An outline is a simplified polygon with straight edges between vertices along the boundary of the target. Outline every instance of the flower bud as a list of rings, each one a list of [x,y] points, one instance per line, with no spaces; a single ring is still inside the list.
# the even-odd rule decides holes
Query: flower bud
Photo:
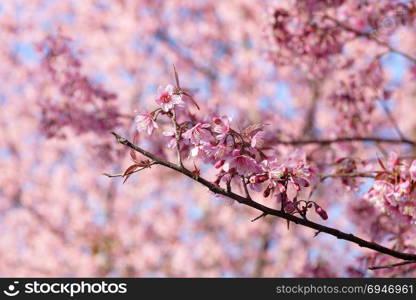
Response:
[[[267,198],[270,194],[272,190],[269,186],[264,190],[263,195],[263,197]]]
[[[284,185],[278,182],[277,185],[277,190],[280,192],[278,193],[282,193],[286,192],[286,189]]]
[[[315,203],[314,204],[315,208],[315,211],[323,220],[327,220],[328,218],[328,216],[325,210],[321,207]]]
[[[218,169],[219,168],[220,168],[224,165],[225,161],[226,160],[219,160],[221,161],[217,161],[214,166],[214,167]]]
[[[265,181],[270,178],[269,177],[267,173],[263,173],[265,174],[259,174],[251,176],[249,180],[250,182],[251,183],[260,183]]]

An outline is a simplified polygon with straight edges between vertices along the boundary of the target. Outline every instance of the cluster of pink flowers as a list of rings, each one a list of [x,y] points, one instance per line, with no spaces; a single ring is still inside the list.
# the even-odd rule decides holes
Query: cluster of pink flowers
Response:
[[[374,61],[366,65],[362,68],[344,76],[328,95],[331,106],[336,109],[337,113],[336,118],[336,122],[341,125],[337,130],[337,133],[344,136],[349,134],[352,135],[366,134],[371,131],[372,122],[371,121],[376,104],[377,99],[389,98],[389,92],[383,89],[384,79],[380,59],[375,59]]]
[[[308,188],[316,176],[316,172],[307,162],[304,156],[298,152],[284,159],[278,158],[274,153],[270,154],[265,146],[266,141],[265,124],[253,124],[239,131],[232,128],[232,119],[227,116],[212,115],[199,119],[194,115],[190,115],[185,98],[191,96],[187,94],[178,86],[168,85],[164,88],[159,88],[157,97],[155,101],[159,107],[151,112],[138,114],[135,119],[136,128],[138,132],[144,132],[151,136],[154,134],[155,130],[163,127],[163,135],[169,138],[166,146],[171,149],[176,148],[182,158],[192,161],[195,168],[198,161],[208,164],[218,170],[214,184],[223,185],[229,189],[234,187],[245,188],[252,192],[259,192],[265,198],[274,198],[280,204],[280,208],[288,213],[298,213],[305,217],[308,209],[313,208],[323,219],[327,219],[327,213],[316,203],[299,197],[301,191]],[[165,116],[172,121],[167,124],[160,119]]]
[[[397,154],[392,153],[389,158],[389,159],[386,165],[379,159],[379,164],[382,169],[378,174],[372,188],[364,195],[364,199],[374,203],[377,208],[386,213],[395,215],[400,221],[413,223],[416,218],[415,210],[416,192],[416,159],[410,164],[406,161],[398,158]]]
[[[70,46],[70,39],[58,34],[57,36],[48,36],[39,46],[39,50],[45,53],[42,62],[42,70],[48,76],[45,85],[50,89],[50,84],[52,81],[57,88],[47,96],[38,100],[42,110],[41,124],[42,130],[48,137],[64,137],[61,129],[66,126],[72,126],[78,135],[90,131],[100,134],[105,134],[119,124],[119,112],[114,102],[116,98],[116,94],[105,90],[104,87],[82,74],[81,68],[83,64],[76,56]]]
[[[302,7],[305,6],[312,10],[328,6],[339,5],[342,3],[321,3],[316,7],[316,0],[311,6],[306,3],[298,3],[298,9],[292,11],[282,7],[275,8],[271,17],[269,32],[269,37],[273,46],[272,47],[271,58],[281,65],[293,64],[293,58],[297,63],[302,62],[318,62],[318,60],[329,60],[331,56],[341,53],[346,35],[334,22],[325,18],[324,14],[310,14]]]
[[[269,37],[274,47],[272,54],[273,59],[280,64],[286,65],[301,61],[306,62],[320,62],[333,60],[333,56],[343,53],[343,50],[347,43],[357,38],[370,35],[379,38],[384,38],[391,34],[401,26],[413,25],[416,14],[415,2],[411,1],[404,3],[400,1],[373,1],[315,0],[293,1],[293,6],[288,8],[282,0],[270,15]],[[337,21],[346,21],[348,28],[343,28]],[[343,12],[339,15],[331,14],[336,8]],[[354,14],[348,15],[350,9]]]
[[[333,116],[335,122],[340,125],[333,129],[334,134],[345,136],[367,135],[374,129],[372,119],[374,117],[377,99],[389,99],[391,91],[386,90],[386,78],[380,59],[387,54],[385,45],[389,44],[388,37],[401,27],[410,26],[414,23],[416,13],[414,1],[406,3],[399,1],[352,1],[332,0],[312,1],[293,1],[290,5],[280,0],[270,12],[270,21],[266,31],[271,45],[268,51],[270,58],[284,69],[291,70],[293,76],[297,77],[301,69],[309,79],[319,80],[324,88],[319,88],[320,95],[315,96],[325,105],[329,105],[336,110]],[[355,48],[361,38],[371,40],[372,46],[367,49]],[[354,54],[363,53],[362,57]],[[296,66],[295,70],[291,69]]]

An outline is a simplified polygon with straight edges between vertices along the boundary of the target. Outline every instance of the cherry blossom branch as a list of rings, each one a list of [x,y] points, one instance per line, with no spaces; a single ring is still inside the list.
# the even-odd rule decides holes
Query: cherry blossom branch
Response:
[[[373,174],[364,172],[354,172],[352,173],[344,173],[326,174],[319,174],[319,175],[321,178],[323,180],[327,178],[336,177],[356,177],[369,178],[373,178],[377,177]]]
[[[401,262],[387,265],[379,266],[372,266],[367,269],[371,270],[376,270],[383,269],[392,268],[405,265],[412,264],[416,263],[416,261],[403,261],[405,262]]]
[[[339,26],[345,30],[355,34],[357,36],[363,37],[373,41],[377,43],[377,44],[386,48],[391,52],[396,53],[414,62],[416,62],[416,58],[406,53],[399,50],[392,46],[388,43],[380,40],[376,37],[370,32],[369,33],[361,31],[350,26],[349,25],[342,22],[331,16],[327,15],[325,17],[330,20],[334,22],[337,26]]]
[[[29,205],[25,205],[21,204],[32,216],[46,228],[56,237],[62,241],[66,244],[68,241],[65,236],[64,232],[58,228],[57,228],[52,224],[51,223],[48,218],[44,216],[36,210],[36,209]]]
[[[395,129],[396,133],[398,134],[401,139],[405,139],[405,137],[398,124],[388,107],[380,100],[379,101],[379,102],[388,118]]]
[[[125,173],[116,174],[102,173],[102,175],[104,175],[110,178],[119,177],[124,177],[128,175],[130,175],[134,173],[136,173],[143,170],[144,169],[148,167],[141,167],[143,168],[139,168],[131,172]]]
[[[183,167],[183,164],[180,151],[180,135],[181,135],[177,121],[176,116],[176,112],[174,108],[172,111],[172,121],[174,128],[175,133],[176,146],[175,144],[177,155],[177,159],[180,166]]]
[[[250,199],[251,201],[252,199],[248,190],[247,186],[247,182],[245,177],[243,176],[241,176],[243,186],[246,198]]]
[[[112,132],[118,143],[126,146],[135,151],[140,153],[155,162],[155,163],[176,171],[207,187],[210,191],[216,194],[225,196],[234,200],[244,205],[251,207],[260,211],[264,214],[275,216],[315,230],[319,232],[323,232],[341,239],[349,241],[356,244],[361,247],[367,248],[390,256],[409,261],[410,260],[416,261],[416,254],[404,253],[390,249],[373,242],[367,241],[352,234],[343,232],[334,228],[328,227],[311,221],[305,218],[300,218],[280,210],[278,210],[265,206],[246,197],[236,194],[230,190],[228,191],[213,183],[192,172],[186,168],[172,163],[160,158],[145,150],[131,143],[130,141],[114,132]]]
[[[350,142],[375,142],[379,143],[402,144],[408,144],[416,147],[416,142],[408,139],[403,138],[397,139],[386,138],[374,137],[338,137],[340,138],[328,139],[315,139],[295,140],[289,141],[279,140],[275,142],[276,144],[291,145],[319,144],[324,145],[335,143]]]
[[[274,227],[275,229],[274,222],[271,220],[265,220],[267,224],[267,229],[261,236],[261,240],[259,252],[258,251],[257,256],[255,264],[255,268],[253,276],[258,278],[264,276],[264,269],[267,265],[267,253],[269,250],[274,233]]]
[[[262,214],[258,216],[251,220],[251,222],[253,222],[257,221],[257,220],[262,218],[263,217],[268,216],[266,215],[268,214],[263,212]]]
[[[193,57],[184,51],[165,31],[158,31],[157,38],[162,42],[171,49],[173,53],[178,54],[181,58],[183,60],[188,63],[196,70],[205,75],[209,77],[212,81],[217,79],[217,74],[212,70],[209,67],[203,66],[196,62]]]

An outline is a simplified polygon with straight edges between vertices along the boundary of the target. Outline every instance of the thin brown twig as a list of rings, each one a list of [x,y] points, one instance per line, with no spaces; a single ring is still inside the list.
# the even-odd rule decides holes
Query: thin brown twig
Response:
[[[350,233],[346,233],[334,228],[333,228],[316,223],[306,219],[300,218],[282,211],[277,210],[263,205],[259,203],[230,191],[225,190],[219,186],[203,178],[180,166],[164,160],[145,150],[133,144],[127,139],[122,137],[116,133],[112,132],[118,143],[122,144],[142,154],[158,164],[178,172],[207,187],[211,192],[228,197],[242,204],[253,208],[269,215],[272,215],[315,230],[326,233],[340,239],[346,240],[356,244],[361,247],[368,248],[380,253],[386,254],[390,256],[409,261],[409,260],[416,261],[416,254],[400,252],[383,246],[374,242],[367,241]]]
[[[380,100],[379,101],[379,102],[385,113],[389,119],[391,123],[395,129],[396,133],[399,135],[400,139],[405,139],[405,137],[400,128],[398,125],[397,121],[396,121],[388,107]]]
[[[387,265],[379,266],[372,266],[367,269],[371,270],[376,270],[383,269],[392,268],[405,265],[416,263],[416,261],[405,261],[401,262]]]
[[[266,213],[262,213],[262,214],[251,220],[251,222],[254,222],[261,218],[266,216],[268,214]]]
[[[247,186],[246,178],[243,176],[241,176],[242,181],[245,194],[246,198],[250,199],[251,201],[251,197],[249,192]]]
[[[203,74],[207,76],[212,81],[216,80],[217,78],[217,74],[212,69],[207,66],[204,66],[195,61],[193,57],[186,53],[184,51],[166,32],[162,31],[161,31],[159,32],[158,33],[158,37],[161,42],[165,43],[165,45],[177,55],[185,62],[191,64],[194,69]]]
[[[392,46],[388,43],[380,40],[374,35],[370,32],[364,32],[354,28],[349,25],[342,22],[331,16],[327,15],[325,17],[330,20],[332,21],[338,26],[350,32],[355,34],[357,36],[366,38],[373,41],[379,45],[386,48],[391,52],[396,53],[414,62],[416,62],[416,57],[414,57]]]
[[[265,231],[260,237],[260,247],[256,258],[254,271],[253,276],[258,278],[264,276],[265,267],[268,265],[268,261],[269,261],[267,253],[269,250],[273,239],[275,226],[274,225],[273,219],[265,220],[266,224],[267,222],[267,227]]]
[[[326,174],[319,174],[319,176],[322,180],[327,178],[340,177],[356,177],[369,178],[373,178],[377,177],[373,174],[369,172],[356,172],[352,173],[344,173]],[[375,173],[374,171],[373,173]]]
[[[183,164],[180,152],[180,143],[179,143],[181,135],[179,127],[177,121],[176,116],[176,112],[174,108],[172,111],[172,120],[174,127],[175,132],[176,148],[177,158],[178,162],[181,167],[184,167]]]
[[[141,168],[140,168],[134,171],[130,172],[126,174],[123,173],[117,174],[102,173],[102,175],[104,175],[110,178],[118,177],[122,177],[133,174],[134,173],[141,171],[146,168],[148,167],[143,167]]]
[[[317,144],[326,145],[334,143],[353,142],[376,142],[380,143],[401,144],[408,144],[416,147],[416,142],[408,139],[393,139],[389,138],[371,137],[338,137],[340,138],[326,139],[310,139],[286,141],[282,140],[278,140],[274,143],[276,144],[291,145],[295,145],[300,146],[298,145]]]

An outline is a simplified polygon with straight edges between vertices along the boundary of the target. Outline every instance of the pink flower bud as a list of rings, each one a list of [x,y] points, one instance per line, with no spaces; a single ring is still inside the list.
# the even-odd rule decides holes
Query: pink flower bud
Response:
[[[284,193],[286,190],[285,186],[283,184],[279,183],[277,183],[277,188],[280,193]]]
[[[328,216],[325,210],[317,204],[315,202],[314,204],[316,213],[324,220],[327,220],[328,218]]]
[[[265,181],[270,178],[269,177],[268,174],[259,174],[251,176],[249,180],[250,180],[250,183],[261,183]]]
[[[269,180],[269,178],[268,174],[261,174],[257,176],[257,183],[263,182],[267,180],[268,178]]]
[[[336,158],[335,163],[337,163],[338,164],[342,162],[346,159],[348,159],[346,157],[342,157],[337,159]]]
[[[218,168],[217,169],[222,167],[224,165],[225,161],[226,160],[219,160],[221,161],[217,161],[217,162],[214,166],[216,167],[214,168]]]

